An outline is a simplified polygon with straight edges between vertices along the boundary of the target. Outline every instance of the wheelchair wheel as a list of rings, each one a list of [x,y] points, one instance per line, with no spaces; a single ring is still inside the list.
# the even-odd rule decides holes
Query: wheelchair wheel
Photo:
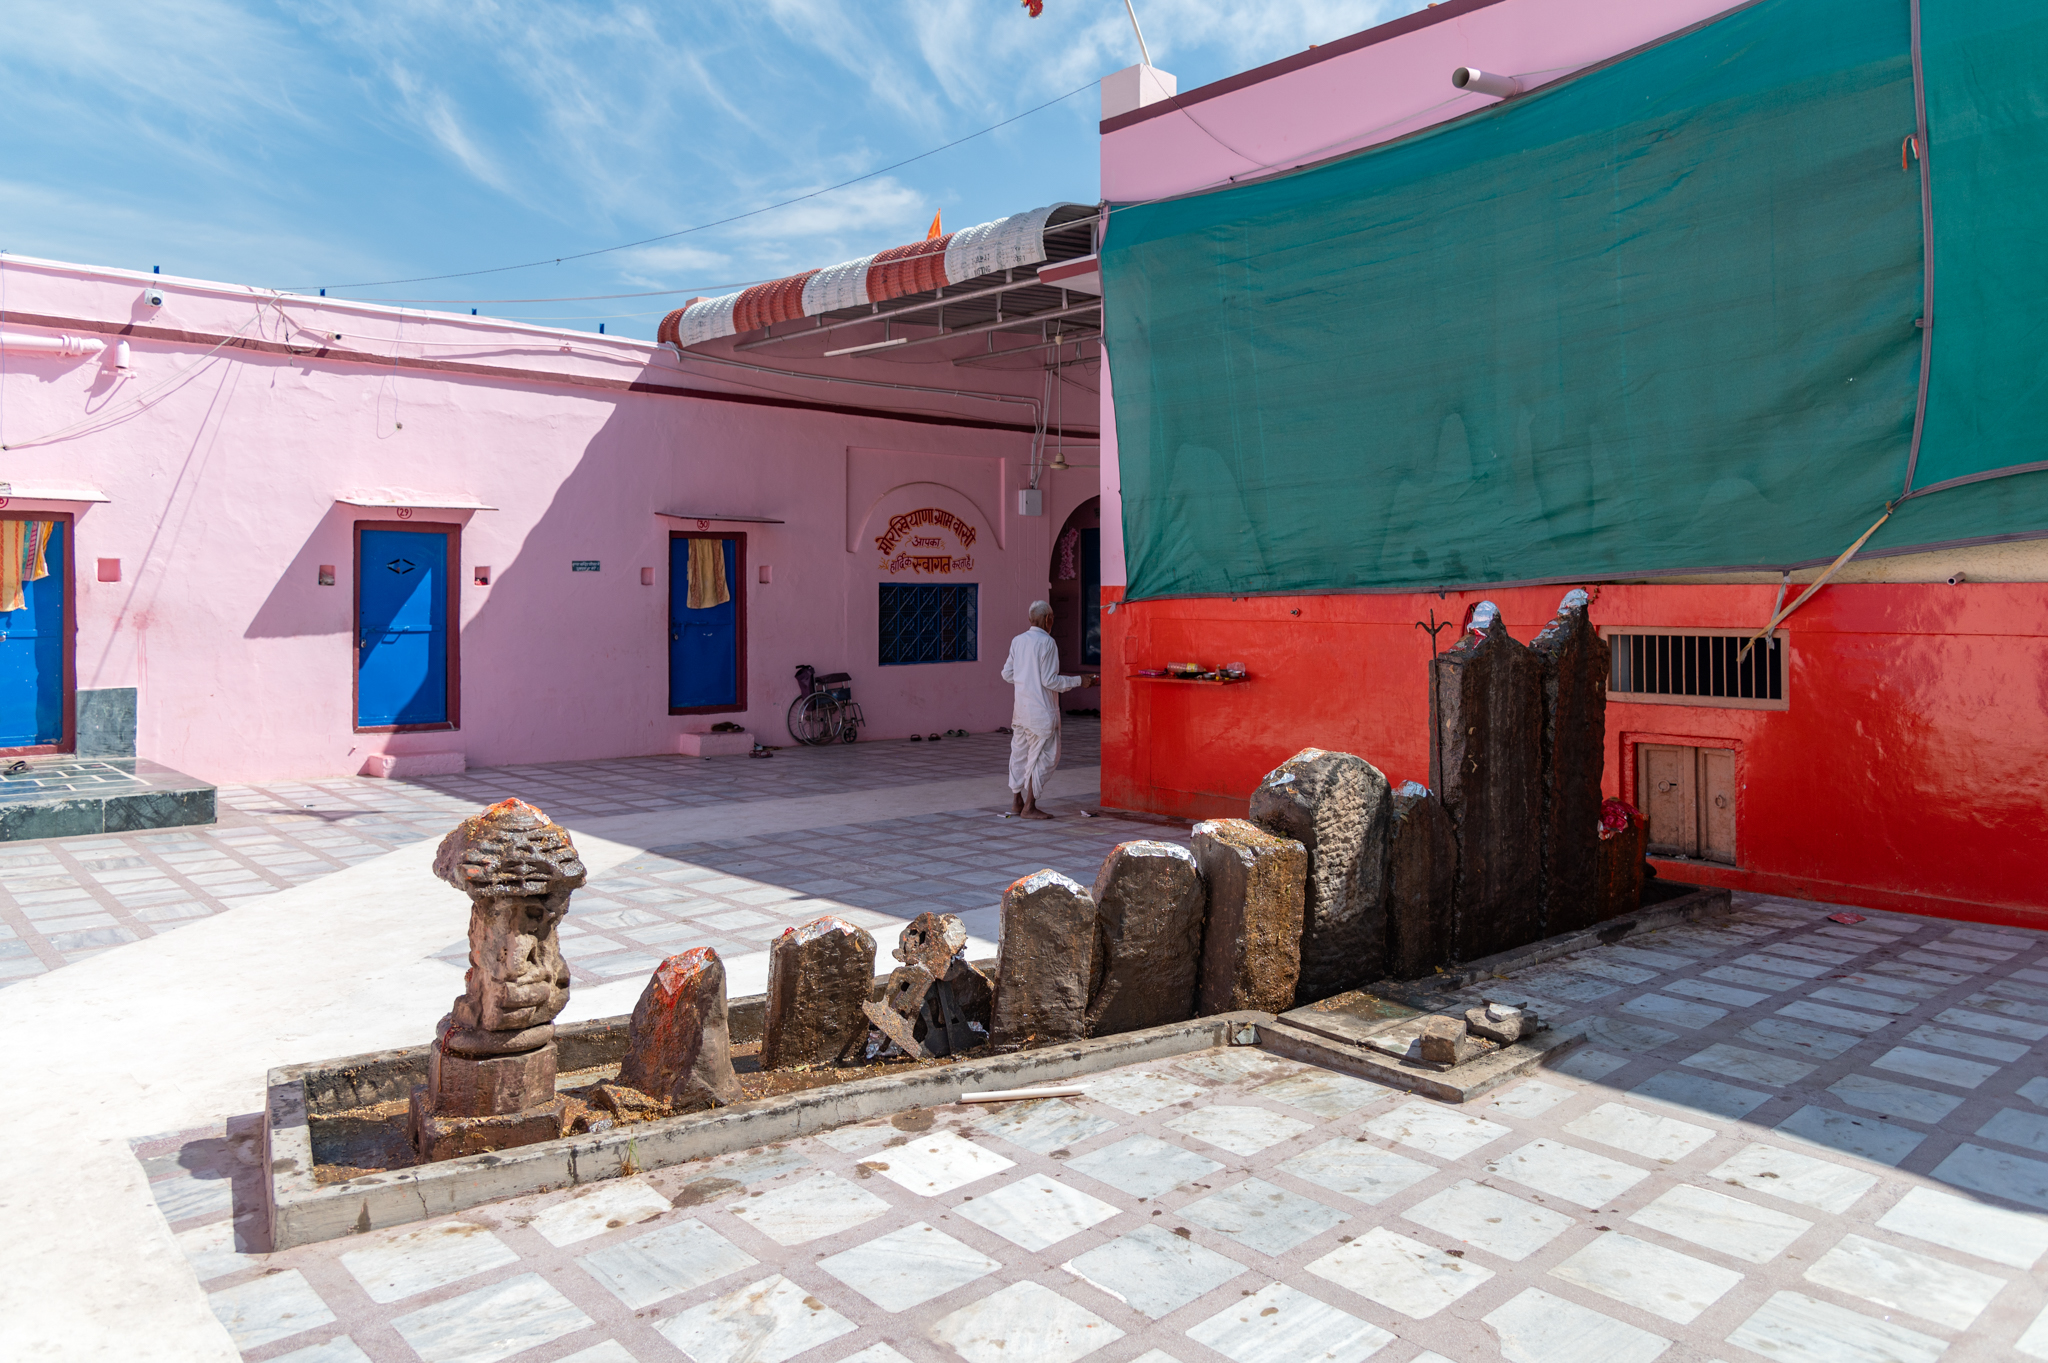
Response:
[[[801,744],[819,746],[831,743],[839,736],[841,717],[838,703],[825,693],[820,692],[797,698],[788,712],[787,726],[792,738]]]
[[[864,724],[864,718],[857,703],[847,702],[841,708],[839,741],[845,744],[851,744],[857,741],[859,728]]]

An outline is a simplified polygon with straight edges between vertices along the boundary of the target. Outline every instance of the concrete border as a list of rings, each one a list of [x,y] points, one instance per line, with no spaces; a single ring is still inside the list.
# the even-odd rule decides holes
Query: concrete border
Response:
[[[1450,1069],[1405,1060],[1372,1049],[1352,1037],[1314,1029],[1283,1016],[1261,1031],[1261,1046],[1287,1058],[1309,1063],[1444,1102],[1463,1103],[1544,1063],[1554,1052],[1573,1049],[1585,1038],[1546,1030],[1530,1041],[1517,1043]]]

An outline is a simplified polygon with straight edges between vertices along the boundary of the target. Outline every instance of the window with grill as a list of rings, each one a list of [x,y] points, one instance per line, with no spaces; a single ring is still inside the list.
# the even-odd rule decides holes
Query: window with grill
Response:
[[[978,584],[932,584],[880,583],[879,658],[880,665],[969,662],[978,660]]]
[[[1788,709],[1787,638],[1779,632],[1749,648],[1746,656],[1739,656],[1755,630],[1694,629],[1685,631],[1610,627],[1602,630],[1611,647],[1609,698],[1620,701],[1734,708]]]

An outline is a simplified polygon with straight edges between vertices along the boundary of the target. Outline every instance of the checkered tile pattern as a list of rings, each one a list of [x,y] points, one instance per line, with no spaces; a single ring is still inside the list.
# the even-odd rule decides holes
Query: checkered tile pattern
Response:
[[[265,1256],[236,1251],[257,1229],[251,1130],[230,1127],[137,1145],[165,1213],[220,1315],[250,1360],[502,1360],[923,1363],[1417,1361],[1914,1363],[2048,1357],[2048,1296],[2036,1271],[2048,1249],[2048,1087],[2035,1048],[2048,1034],[2048,943],[2038,934],[1883,914],[1840,927],[1823,906],[1743,898],[1735,915],[1649,934],[1489,983],[1483,994],[1529,1002],[1589,1039],[1547,1070],[1462,1106],[1439,1104],[1244,1047],[1090,1076],[1085,1098],[906,1114],[740,1155],[480,1208],[453,1218]]]

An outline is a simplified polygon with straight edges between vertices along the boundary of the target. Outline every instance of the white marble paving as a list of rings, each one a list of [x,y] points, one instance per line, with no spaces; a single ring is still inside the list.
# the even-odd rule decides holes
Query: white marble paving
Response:
[[[1260,1253],[1277,1256],[1350,1219],[1349,1215],[1254,1177],[1179,1208],[1176,1215],[1219,1232]]]
[[[1908,1014],[1919,1008],[1919,1001],[1888,994],[1836,985],[1829,985],[1809,992],[1809,999],[1894,1015]]]
[[[1769,944],[1762,949],[1764,953],[1775,956],[1786,956],[1831,967],[1843,965],[1861,955],[1866,954],[1864,950],[1853,949],[1849,950],[1832,949],[1815,943],[1810,935],[1802,940]]]
[[[1669,981],[1660,987],[1665,993],[1682,995],[1739,1008],[1752,1006],[1765,1000],[1769,995],[1754,990],[1738,988],[1701,978],[1694,977]]]
[[[1469,1180],[1462,1180],[1402,1213],[1403,1218],[1507,1260],[1519,1261],[1543,1248],[1558,1235],[1577,1224],[1573,1217],[1535,1204],[1496,1188]]]
[[[1614,1055],[1589,1046],[1583,1046],[1572,1050],[1561,1059],[1547,1067],[1563,1075],[1596,1082],[1630,1063],[1627,1057]]]
[[[2048,1107],[2048,1076],[2037,1076],[2019,1087],[2016,1091],[2016,1095],[2043,1107]]]
[[[953,1209],[954,1213],[1025,1249],[1037,1252],[1119,1214],[1117,1207],[1042,1174],[1030,1174],[992,1192],[967,1199]]]
[[[1548,1195],[1592,1210],[1605,1206],[1649,1175],[1649,1171],[1561,1143],[1540,1138],[1487,1162],[1488,1171]]]
[[[1965,982],[1970,975],[1948,970],[1936,969],[1924,964],[1912,964],[1902,960],[1880,960],[1872,964],[1872,971],[1913,980],[1925,984],[1949,987]]]
[[[1581,1018],[1558,1029],[1561,1036],[1584,1035],[1591,1044],[1630,1054],[1637,1054],[1653,1050],[1677,1038],[1678,1034],[1658,1027],[1595,1014]]]
[[[1990,964],[1982,960],[1961,957],[1947,952],[1936,952],[1930,949],[1902,951],[1899,959],[1923,964],[1952,972],[1975,973],[1990,970]]]
[[[1653,950],[1625,942],[1605,949],[1605,955],[1610,958],[1650,967],[1661,972],[1683,969],[1701,959],[1718,953],[1717,949],[1710,948],[1702,952],[1689,950],[1682,954],[1677,953],[1685,944],[1678,942],[1669,943],[1671,950]]]
[[[735,1201],[729,1211],[780,1245],[793,1246],[849,1230],[887,1212],[890,1204],[836,1175],[826,1174]]]
[[[1484,1106],[1512,1118],[1524,1120],[1542,1115],[1573,1095],[1573,1090],[1537,1080],[1525,1080],[1504,1091],[1498,1091],[1486,1099]]]
[[[1865,1034],[1870,1034],[1890,1024],[1892,1017],[1875,1015],[1854,1009],[1822,1003],[1810,997],[1786,1004],[1776,1010],[1777,1015]]]
[[[1852,1072],[1831,1085],[1828,1091],[1849,1105],[1891,1116],[1928,1124],[1938,1123],[1963,1101],[1957,1097],[1899,1083],[1861,1072]]]
[[[2034,1207],[2048,1209],[2048,1164],[1965,1142],[1935,1167],[1932,1175],[1935,1179]]]
[[[1727,1015],[1727,1010],[1702,1003],[1669,997],[1661,993],[1640,995],[1621,1005],[1621,1011],[1657,1022],[1690,1030],[1696,1030],[1718,1021]]]
[[[2006,1285],[2005,1279],[1851,1233],[1843,1238],[1805,1272],[1806,1280],[1957,1330],[1967,1329]]]
[[[1686,1066],[1704,1070],[1737,1080],[1763,1084],[1770,1087],[1782,1087],[1799,1082],[1815,1071],[1814,1065],[1722,1043],[1716,1043],[1680,1062]]]
[[[246,1351],[334,1321],[336,1317],[299,1271],[295,1269],[258,1278],[208,1295],[209,1306],[238,1349]]]
[[[1987,987],[1987,992],[1974,995],[1964,1000],[1964,1007],[2008,1018],[2015,1018],[2037,1023],[2048,1023],[2048,1006],[2026,1000],[2031,994],[2022,998],[2005,997],[2012,991],[2009,986],[2001,987],[2005,982],[1994,982]],[[1950,1020],[1945,1016],[1937,1020]]]
[[[1632,1092],[1638,1096],[1726,1119],[1740,1118],[1771,1098],[1771,1094],[1713,1080],[1678,1069],[1670,1069],[1654,1075],[1636,1086]]]
[[[1973,1090],[1997,1073],[1999,1067],[1910,1047],[1898,1046],[1869,1062],[1871,1067]]]
[[[1395,1091],[1376,1083],[1327,1071],[1306,1070],[1301,1073],[1260,1085],[1253,1092],[1259,1097],[1279,1102],[1325,1118],[1342,1117],[1367,1105],[1393,1095]]]
[[[1681,1324],[1689,1323],[1742,1281],[1740,1273],[1617,1231],[1600,1235],[1549,1271],[1551,1275],[1613,1299]]]
[[[858,1153],[882,1144],[900,1133],[886,1121],[840,1127],[817,1133],[816,1139],[842,1153]]]
[[[745,1360],[749,1363],[779,1363],[853,1331],[858,1327],[787,1278],[777,1273],[656,1323],[655,1328],[678,1349],[699,1363]]]
[[[1368,1204],[1378,1204],[1437,1172],[1436,1167],[1353,1138],[1338,1138],[1282,1162],[1278,1168],[1308,1182]]]
[[[1945,992],[1949,986],[1940,982],[1921,982],[1895,975],[1872,972],[1856,972],[1842,976],[1842,983],[1863,990],[1874,990],[1900,997],[1922,1001],[1934,998]]]
[[[1366,1123],[1367,1130],[1383,1138],[1444,1159],[1460,1158],[1509,1133],[1509,1128],[1448,1105],[1417,1100],[1406,1103]]]
[[[369,1355],[348,1336],[343,1335],[322,1343],[275,1356],[268,1363],[370,1363]],[[586,1363],[633,1363],[629,1355],[621,1354],[612,1359],[600,1359],[593,1353]],[[561,1362],[576,1363],[580,1355]]]
[[[424,1363],[493,1363],[589,1326],[591,1319],[537,1273],[528,1273],[395,1317],[390,1324]]]
[[[2002,1012],[1981,1012],[1965,1008],[1949,1008],[1937,1014],[1934,1020],[1939,1023],[1986,1032],[2028,1043],[2037,1042],[2048,1037],[2048,1026],[2007,1015]],[[2007,1009],[2018,1005],[2006,1004]]]
[[[671,1209],[671,1201],[639,1177],[590,1184],[575,1196],[542,1209],[535,1216],[530,1226],[555,1246],[563,1246],[662,1215]]]
[[[1931,1046],[2002,1064],[2019,1060],[2027,1055],[2029,1047],[2024,1044],[2001,1040],[1954,1028],[1923,1025],[1906,1034],[1906,1041],[1922,1046]]]
[[[1765,1263],[1780,1255],[1815,1223],[1715,1191],[1681,1183],[1670,1188],[1628,1218],[1629,1222],[1753,1263]]]
[[[1877,1176],[1803,1154],[1756,1142],[1710,1172],[1709,1177],[1796,1203],[1840,1215],[1877,1184]]]
[[[1779,992],[1797,987],[1806,981],[1799,978],[1787,978],[1782,975],[1774,975],[1756,969],[1737,966],[1715,966],[1700,973],[1702,978],[1774,992]]]
[[[1820,963],[1789,958],[1781,955],[1750,954],[1736,959],[1735,967],[1744,967],[1761,972],[1775,972],[1780,975],[1793,975],[1805,979],[1813,979],[1828,974],[1832,967]]]
[[[921,1220],[818,1262],[818,1266],[887,1312],[902,1312],[964,1286],[1000,1269],[1002,1265]]]
[[[1587,1138],[1646,1158],[1667,1162],[1683,1158],[1714,1138],[1714,1130],[1610,1101],[1567,1123],[1566,1130]]]
[[[1307,1265],[1309,1271],[1351,1292],[1414,1319],[1427,1319],[1495,1276],[1491,1270],[1380,1227],[1375,1227]]]
[[[1195,1244],[1190,1237],[1175,1234],[1154,1224],[1147,1224],[1063,1263],[1064,1270],[1151,1318],[1159,1319],[1248,1270],[1236,1261]]]
[[[1914,1187],[1876,1222],[1879,1228],[2021,1269],[2030,1269],[2048,1250],[2048,1217],[2000,1208],[1924,1187]]]
[[[1739,1035],[1758,1044],[1821,1059],[1832,1059],[1846,1052],[1858,1043],[1859,1037],[1826,1030],[1774,1017],[1760,1018],[1742,1029]]]
[[[2020,1147],[2037,1153],[2048,1154],[2048,1119],[2039,1114],[2009,1108],[2001,1110],[1975,1132],[1980,1137]]]
[[[1860,1116],[1809,1105],[1801,1108],[1777,1124],[1776,1130],[1785,1135],[1882,1163],[1895,1166],[1926,1139],[1924,1134],[1892,1125],[1878,1118]]]
[[[1014,1162],[951,1131],[937,1131],[916,1137],[904,1145],[885,1149],[866,1166],[908,1191],[925,1196],[939,1196],[1014,1166]]]
[[[178,1234],[173,1239],[193,1269],[196,1277],[201,1283],[264,1264],[264,1256],[238,1251],[235,1227],[233,1221],[217,1221]]]
[[[394,1235],[379,1245],[342,1254],[339,1259],[374,1302],[389,1303],[487,1270],[516,1262],[519,1256],[481,1226],[463,1221],[446,1221]]]
[[[1173,1061],[1175,1068],[1217,1084],[1226,1084],[1312,1074],[1313,1070],[1309,1067],[1255,1047],[1224,1047],[1177,1058]]]
[[[580,1257],[576,1262],[631,1309],[640,1310],[672,1296],[706,1286],[720,1278],[755,1266],[757,1261],[694,1218],[657,1229],[617,1245],[603,1247]]]
[[[1646,969],[1628,964],[1606,952],[1580,954],[1563,958],[1560,964],[1574,971],[1631,985],[1640,985],[1657,978],[1661,972],[1656,969]]]
[[[839,1363],[912,1363],[906,1356],[886,1343],[875,1343],[848,1356]],[[619,1360],[619,1363],[634,1363],[629,1357]]]
[[[1133,1116],[1140,1116],[1199,1096],[1207,1091],[1201,1086],[1167,1074],[1141,1071],[1126,1071],[1104,1076],[1091,1076],[1085,1086],[1087,1097]]]
[[[1155,1137],[1136,1136],[1067,1161],[1067,1167],[1139,1198],[1157,1197],[1222,1168],[1222,1164]]]
[[[1312,1129],[1312,1123],[1255,1107],[1219,1104],[1200,1108],[1168,1123],[1168,1127],[1198,1140],[1239,1155],[1251,1155]]]
[[[977,1123],[978,1130],[1039,1154],[1049,1154],[1055,1150],[1068,1147],[1115,1128],[1115,1122],[1059,1098],[1010,1105]]]
[[[2044,1308],[2015,1344],[2016,1351],[2028,1357],[2039,1359],[2048,1359],[2048,1308]]]
[[[1511,1363],[1650,1363],[1667,1350],[1671,1341],[1532,1287],[1525,1290],[1482,1318],[1499,1335],[1501,1356]]]
[[[1394,1335],[1280,1283],[1272,1283],[1186,1331],[1190,1338],[1236,1363],[1359,1363],[1395,1339]]]
[[[935,1342],[951,1348],[969,1363],[1070,1363],[1123,1337],[1123,1332],[1070,1299],[1037,1282],[1018,1282],[962,1307],[934,1323],[927,1333]],[[761,1363],[780,1363],[779,1357]]]

